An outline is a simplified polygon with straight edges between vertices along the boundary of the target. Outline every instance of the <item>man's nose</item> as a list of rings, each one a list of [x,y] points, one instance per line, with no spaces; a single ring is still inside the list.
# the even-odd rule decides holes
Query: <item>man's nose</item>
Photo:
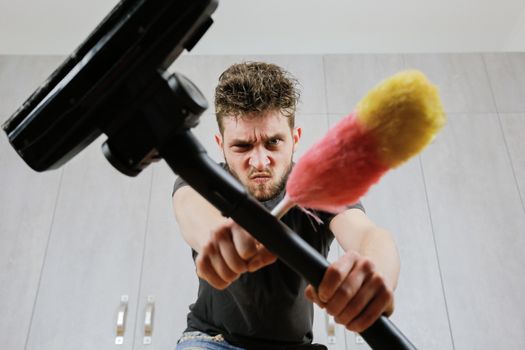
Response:
[[[262,170],[267,167],[270,163],[270,159],[269,156],[265,150],[261,149],[255,149],[250,155],[249,161],[249,165],[253,167],[258,170]]]

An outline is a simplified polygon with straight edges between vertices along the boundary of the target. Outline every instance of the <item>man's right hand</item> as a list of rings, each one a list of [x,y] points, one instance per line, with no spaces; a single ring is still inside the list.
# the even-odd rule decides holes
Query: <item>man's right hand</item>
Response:
[[[212,231],[209,239],[201,248],[201,250],[196,259],[197,274],[201,278],[205,280],[212,286],[217,289],[222,290],[226,288],[244,272],[253,272],[276,261],[277,257],[271,253],[261,244],[231,219]]]

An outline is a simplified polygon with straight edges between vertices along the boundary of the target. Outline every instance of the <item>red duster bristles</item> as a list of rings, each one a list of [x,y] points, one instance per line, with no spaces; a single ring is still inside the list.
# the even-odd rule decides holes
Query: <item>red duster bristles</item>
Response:
[[[349,204],[357,202],[361,196],[365,194],[371,185],[377,182],[389,168],[381,163],[376,153],[377,142],[370,133],[364,132],[354,113],[342,120],[335,126],[319,141],[307,151],[293,169],[288,180],[286,188],[289,199],[293,202],[305,207],[333,212],[340,212]]]

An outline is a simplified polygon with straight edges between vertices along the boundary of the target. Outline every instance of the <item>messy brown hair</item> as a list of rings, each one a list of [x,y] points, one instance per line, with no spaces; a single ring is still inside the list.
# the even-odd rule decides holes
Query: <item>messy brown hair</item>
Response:
[[[278,110],[287,117],[290,127],[294,128],[296,106],[300,96],[297,79],[288,72],[276,65],[262,62],[243,62],[231,66],[220,75],[218,84],[215,90],[215,107],[217,122],[222,135],[224,130],[222,121],[224,117],[240,117]]]

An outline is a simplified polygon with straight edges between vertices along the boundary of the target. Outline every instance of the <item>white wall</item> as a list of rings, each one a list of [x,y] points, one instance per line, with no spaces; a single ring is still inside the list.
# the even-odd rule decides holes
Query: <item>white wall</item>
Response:
[[[525,51],[524,46],[525,48],[525,6],[521,9],[521,13],[518,18],[514,23],[514,28],[508,37],[505,47],[509,50],[520,51]]]
[[[444,0],[436,1],[414,0],[263,0],[220,0],[219,8],[214,16],[215,24],[194,50],[195,54],[314,54],[368,52],[472,52],[525,51],[525,2],[521,0]],[[74,0],[18,1],[0,0],[0,54],[69,54],[117,2],[105,0],[80,1]]]

